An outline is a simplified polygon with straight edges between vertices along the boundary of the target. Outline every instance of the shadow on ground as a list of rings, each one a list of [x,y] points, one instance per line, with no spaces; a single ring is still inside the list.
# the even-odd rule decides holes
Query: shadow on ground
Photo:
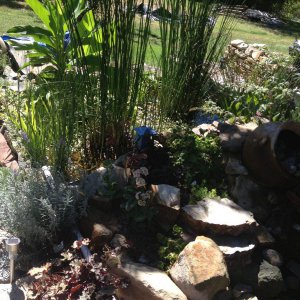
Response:
[[[24,0],[0,0],[0,6],[6,6],[12,8],[18,9],[19,8],[25,8],[26,6],[26,2],[25,4]]]

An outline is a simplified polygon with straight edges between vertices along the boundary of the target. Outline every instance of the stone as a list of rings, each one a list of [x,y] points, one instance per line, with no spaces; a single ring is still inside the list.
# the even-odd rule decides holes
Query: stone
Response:
[[[253,51],[251,55],[251,57],[255,60],[259,60],[259,59],[264,53],[264,51],[258,51],[260,50],[256,51]]]
[[[256,232],[256,238],[258,243],[260,247],[265,248],[265,247],[269,247],[275,244],[275,239],[271,234],[265,227],[260,225],[257,231]]]
[[[243,43],[244,43],[244,41],[239,39],[235,39],[237,40],[232,40],[230,44],[232,44],[230,45],[234,47],[237,48],[237,46]]]
[[[111,246],[114,248],[129,248],[129,245],[127,240],[125,236],[121,234],[115,234],[112,240],[111,241]]]
[[[198,236],[195,241],[188,244],[179,255],[177,260],[170,270],[170,276],[177,285],[185,294],[189,300],[207,300],[212,299],[217,292],[226,288],[229,284],[229,278],[226,265],[222,253],[214,241],[204,236]]]
[[[270,264],[266,261],[263,261],[260,266],[258,276],[258,282],[257,293],[258,297],[271,298],[278,296],[283,289],[284,285],[283,284],[283,280],[281,272],[279,268]]]
[[[240,152],[247,136],[257,127],[257,124],[251,122],[243,125],[232,125],[224,123],[219,123],[218,129],[220,132],[219,137],[222,148],[226,151],[236,153]]]
[[[79,223],[79,227],[81,234],[82,232],[83,237],[91,237],[94,227],[97,224],[103,225],[109,229],[113,233],[119,231],[120,227],[118,220],[112,213],[105,213],[102,211],[94,207],[89,207],[87,210],[87,216],[84,217],[80,219]]]
[[[254,50],[255,52],[257,49],[251,45],[245,50],[245,54],[249,56],[251,56]]]
[[[101,250],[104,245],[109,243],[111,240],[113,235],[112,231],[102,224],[94,224],[93,227],[91,235],[91,240],[90,247],[91,245],[91,250],[96,251],[97,251]]]
[[[221,235],[216,237],[211,238],[216,242],[224,256],[228,269],[232,270],[243,267],[248,264],[252,263],[252,259],[251,257],[256,245],[255,246],[255,241],[251,237],[247,235],[243,235],[236,237],[229,236],[225,235]]]
[[[239,50],[245,50],[250,46],[248,44],[243,42],[243,43],[238,44],[237,47]]]
[[[248,294],[253,292],[253,290],[252,286],[246,284],[240,283],[236,284],[233,288],[232,293],[234,297],[234,298],[238,298],[245,294]]]
[[[180,189],[177,188],[173,186],[165,184],[161,184],[157,185],[150,185],[157,203],[167,207],[180,207]]]
[[[231,175],[248,175],[248,171],[246,167],[242,164],[241,160],[234,157],[230,156],[226,165],[225,172],[226,174]]]
[[[2,133],[0,133],[0,165],[7,167],[13,170],[18,170],[19,168],[19,166],[17,160],[16,154],[13,153],[7,141]]]
[[[252,208],[255,204],[254,201],[258,202],[258,200],[262,201],[266,199],[268,195],[268,191],[264,188],[260,186],[255,182],[249,176],[241,175],[236,178],[234,185],[232,186],[230,191],[233,198],[234,198],[238,205],[239,205],[243,208],[248,210]]]
[[[221,199],[204,199],[198,202],[197,205],[187,205],[182,208],[181,219],[184,224],[185,224],[197,233],[201,233],[205,231],[209,231],[214,233],[225,234],[236,236],[244,232],[248,232],[253,230],[256,228],[257,224],[251,213],[243,209],[231,200],[226,198]]]
[[[218,132],[217,126],[216,126],[213,124],[208,124],[204,123],[199,125],[198,126],[193,128],[192,130],[196,135],[201,136],[207,132]]]
[[[157,215],[155,217],[156,221],[163,230],[168,231],[176,222],[179,215],[180,209],[180,189],[170,185],[164,184],[158,185],[151,185],[151,187],[154,197],[158,211]]]
[[[24,291],[19,287],[15,284],[0,284],[0,299],[3,300],[20,300],[27,299],[27,296],[25,299]]]
[[[123,259],[115,266],[110,268],[111,272],[128,280],[130,285],[126,288],[119,288],[117,291],[117,295],[120,299],[127,300],[187,300],[187,298],[184,294],[176,285],[165,272],[159,270],[155,268],[150,267],[143,264],[132,262],[127,259]]]
[[[297,261],[293,260],[290,260],[287,264],[287,266],[286,266],[288,270],[292,272],[299,280],[300,278],[300,265]]]
[[[272,265],[274,266],[281,267],[283,264],[283,259],[280,253],[273,249],[268,249],[264,250],[262,254],[263,254],[263,258]]]

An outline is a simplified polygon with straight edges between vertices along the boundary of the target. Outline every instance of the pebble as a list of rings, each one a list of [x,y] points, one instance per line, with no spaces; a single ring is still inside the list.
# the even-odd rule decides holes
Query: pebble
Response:
[[[273,249],[268,249],[263,251],[263,258],[267,261],[272,265],[274,266],[281,267],[283,264],[283,259],[280,253]]]

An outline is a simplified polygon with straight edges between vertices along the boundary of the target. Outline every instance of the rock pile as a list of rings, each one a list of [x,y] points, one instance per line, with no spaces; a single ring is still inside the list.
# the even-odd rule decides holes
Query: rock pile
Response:
[[[232,41],[228,46],[227,50],[225,51],[224,58],[224,64],[232,68],[237,74],[242,75],[247,75],[258,63],[265,64],[268,60],[268,55],[264,44],[248,44],[242,40],[238,39]]]

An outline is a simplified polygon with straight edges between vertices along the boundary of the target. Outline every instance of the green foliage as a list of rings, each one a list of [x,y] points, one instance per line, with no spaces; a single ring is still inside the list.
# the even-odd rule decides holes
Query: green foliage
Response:
[[[54,166],[56,170],[64,172],[67,170],[68,160],[74,141],[74,137],[78,124],[77,122],[78,114],[76,113],[78,108],[75,96],[73,95],[72,82],[63,82],[47,83],[36,86],[30,85],[25,92],[16,96],[14,93],[6,92],[6,114],[9,120],[21,134],[23,144],[29,155],[31,160],[37,165],[49,164]],[[64,98],[60,99],[63,92]]]
[[[298,0],[286,0],[284,5],[281,11],[280,10],[280,14],[289,19],[300,21],[300,1]]]
[[[6,65],[7,65],[7,58],[6,54],[2,54],[0,51],[0,74],[2,74]]]
[[[166,236],[161,234],[157,234],[158,244],[159,242],[160,246],[158,250],[158,253],[160,260],[158,264],[158,267],[163,270],[166,271],[175,263],[180,253],[184,248],[186,246],[186,242],[183,241],[181,237],[182,232],[182,228],[176,225],[174,225],[171,236]]]
[[[172,117],[185,114],[190,108],[199,105],[203,100],[209,89],[209,74],[220,55],[223,50],[223,46],[227,43],[232,25],[232,19],[226,14],[222,17],[216,31],[214,22],[218,17],[218,1],[205,0],[203,1],[192,1],[162,0],[159,5],[171,11],[171,17],[166,14],[159,20],[162,50],[161,61],[159,64],[161,71],[161,87],[159,95],[159,102],[162,115]]]
[[[220,172],[220,168],[222,157],[222,153],[218,138],[213,136],[199,137],[192,132],[188,126],[174,126],[171,136],[167,139],[171,159],[174,166],[178,167],[183,177],[182,179],[183,183],[186,187],[190,187],[193,181],[200,182],[204,180],[209,184],[215,180],[217,181],[222,178],[222,172]]]
[[[219,198],[218,194],[216,189],[213,189],[209,190],[206,185],[206,182],[204,181],[200,184],[202,185],[194,185],[191,190],[191,194],[189,203],[191,204],[195,204],[199,201],[205,198]]]
[[[57,177],[52,190],[43,179],[40,172],[35,170],[31,170],[26,173],[22,171],[17,174],[5,168],[0,168],[0,179],[1,183],[0,190],[0,227],[14,235],[19,237],[22,241],[29,249],[36,250],[49,246],[61,238],[63,232],[68,232],[75,223],[80,211],[83,213],[82,207],[73,195],[71,190]]]
[[[293,60],[286,56],[268,52],[269,56],[267,63],[259,64],[244,78],[244,82],[235,81],[224,86],[223,93],[223,100],[218,103],[223,109],[231,113],[234,117],[238,117],[242,121],[247,122],[256,116],[264,117],[273,121],[282,121],[291,119],[298,120],[294,114],[293,107],[297,107],[297,90],[300,80],[297,69],[293,65]]]
[[[29,65],[33,66],[48,65],[43,71],[48,76],[52,75],[56,79],[63,80],[66,70],[70,67],[69,63],[74,51],[74,46],[72,43],[66,47],[64,41],[67,28],[67,15],[64,14],[63,7],[63,1],[61,0],[52,1],[48,0],[42,3],[38,0],[26,0],[26,2],[32,9],[42,23],[44,27],[34,26],[29,25],[25,26],[17,26],[8,30],[9,33],[18,34],[24,34],[31,37],[35,40],[32,44],[25,45],[17,42],[18,41],[11,42],[15,47],[16,50],[26,50],[30,51],[27,55],[29,62],[23,66],[23,68]],[[95,26],[95,22],[91,13],[88,13],[83,16],[81,20],[76,26],[77,30],[88,45],[87,40],[91,43],[90,35]],[[69,4],[72,8],[72,14],[78,17],[85,10],[85,0],[68,0]],[[90,45],[86,50],[87,52],[93,46]]]

